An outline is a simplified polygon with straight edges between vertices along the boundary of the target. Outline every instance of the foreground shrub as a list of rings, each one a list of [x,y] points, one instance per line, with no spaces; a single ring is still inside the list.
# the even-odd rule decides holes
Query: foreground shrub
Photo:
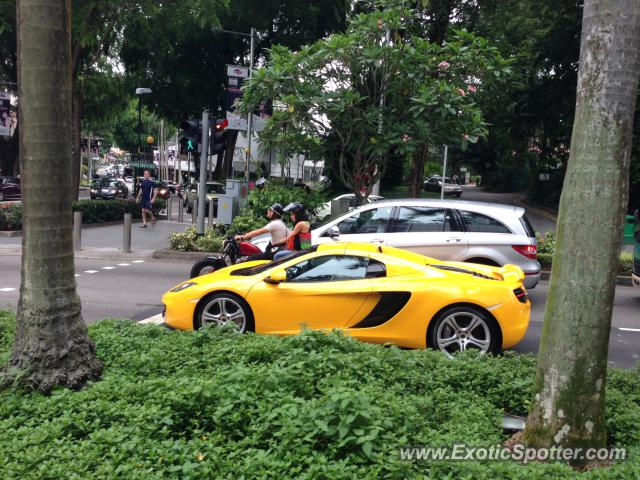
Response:
[[[254,335],[237,335],[213,328],[195,332],[170,331],[157,326],[110,320],[89,327],[105,369],[102,380],[79,392],[58,389],[49,397],[10,391],[0,393],[0,478],[357,478],[568,479],[576,476],[568,466],[557,464],[523,466],[506,462],[408,462],[398,459],[398,447],[409,445],[441,446],[463,441],[475,445],[493,445],[505,439],[499,422],[503,409],[520,414],[527,410],[535,371],[534,358],[510,353],[500,357],[466,355],[452,362],[434,351],[406,351],[395,348],[360,343],[347,337],[310,332],[288,338]],[[631,448],[631,460],[584,474],[581,478],[636,478],[640,463],[640,430],[636,422],[640,411],[640,384],[636,373],[611,370],[607,393],[608,430],[611,442]],[[12,316],[0,316],[0,333],[11,333]]]
[[[183,232],[175,232],[170,235],[169,240],[170,248],[179,251],[191,251],[214,252],[219,252],[222,246],[223,239],[220,235],[221,230],[219,225],[213,225],[212,227],[206,228],[203,237],[198,237],[196,227],[189,227]]]

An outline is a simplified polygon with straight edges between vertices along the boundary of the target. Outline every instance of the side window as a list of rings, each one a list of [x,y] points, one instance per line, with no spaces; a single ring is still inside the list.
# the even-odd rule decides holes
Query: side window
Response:
[[[474,212],[460,210],[460,214],[466,227],[467,231],[472,232],[495,233],[513,233],[504,224],[497,220],[486,215]]]
[[[451,214],[445,209],[429,207],[401,207],[398,217],[394,224],[392,231],[397,233],[402,232],[434,232],[453,231]]]
[[[376,208],[358,212],[344,220],[337,225],[341,234],[355,234],[384,233],[390,221],[392,208],[390,207],[384,207],[382,208]]]
[[[287,269],[287,281],[296,282],[319,282],[364,279],[367,274],[367,268],[369,261],[368,257],[347,256],[338,255],[334,256],[326,256],[318,257],[304,261]]]
[[[366,278],[377,278],[386,277],[386,267],[384,263],[371,259],[369,259],[369,263],[367,267],[366,274]]]

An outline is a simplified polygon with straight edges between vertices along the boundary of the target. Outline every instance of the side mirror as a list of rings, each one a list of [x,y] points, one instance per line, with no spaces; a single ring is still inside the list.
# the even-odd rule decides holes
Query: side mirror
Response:
[[[285,269],[277,269],[273,271],[272,271],[270,275],[270,276],[264,278],[263,281],[270,284],[276,285],[282,282],[286,281],[286,277],[287,277]]]
[[[332,226],[327,230],[326,235],[327,236],[331,238],[335,238],[339,237],[340,233],[339,228],[336,226]]]

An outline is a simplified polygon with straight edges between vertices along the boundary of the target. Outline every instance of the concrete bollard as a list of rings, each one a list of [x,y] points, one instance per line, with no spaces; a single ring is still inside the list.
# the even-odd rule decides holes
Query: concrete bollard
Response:
[[[132,213],[124,213],[123,236],[123,247],[122,249],[123,253],[130,253],[131,251],[132,217]]]
[[[194,199],[193,203],[192,214],[192,224],[194,224],[195,225],[197,221],[198,209],[198,199]]]
[[[184,203],[182,199],[180,198],[178,198],[178,222],[181,223],[183,222],[184,210]]]
[[[216,200],[212,199],[209,201],[208,212],[208,227],[210,227],[213,225],[213,221],[214,201]]]
[[[81,251],[81,236],[82,216],[82,212],[78,211],[74,211],[73,224],[73,242],[75,251]]]
[[[172,217],[173,199],[173,197],[169,196],[167,200],[167,221],[171,221]]]

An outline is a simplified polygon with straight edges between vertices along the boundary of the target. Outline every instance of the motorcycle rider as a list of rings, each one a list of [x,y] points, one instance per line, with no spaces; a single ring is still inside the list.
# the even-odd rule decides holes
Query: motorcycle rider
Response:
[[[258,235],[269,233],[271,236],[271,240],[264,253],[251,256],[248,260],[272,260],[274,255],[271,250],[271,246],[282,242],[288,236],[288,230],[281,218],[283,213],[283,209],[282,205],[278,203],[274,203],[269,208],[266,215],[270,222],[263,227],[249,232],[242,235],[237,235],[233,238],[237,241],[246,241]]]
[[[285,250],[281,250],[274,255],[274,260],[280,259],[297,251],[306,249],[311,247],[311,239],[310,226],[305,208],[301,203],[296,202],[288,204],[283,211],[290,214],[294,227],[287,237],[278,244],[285,244]]]

